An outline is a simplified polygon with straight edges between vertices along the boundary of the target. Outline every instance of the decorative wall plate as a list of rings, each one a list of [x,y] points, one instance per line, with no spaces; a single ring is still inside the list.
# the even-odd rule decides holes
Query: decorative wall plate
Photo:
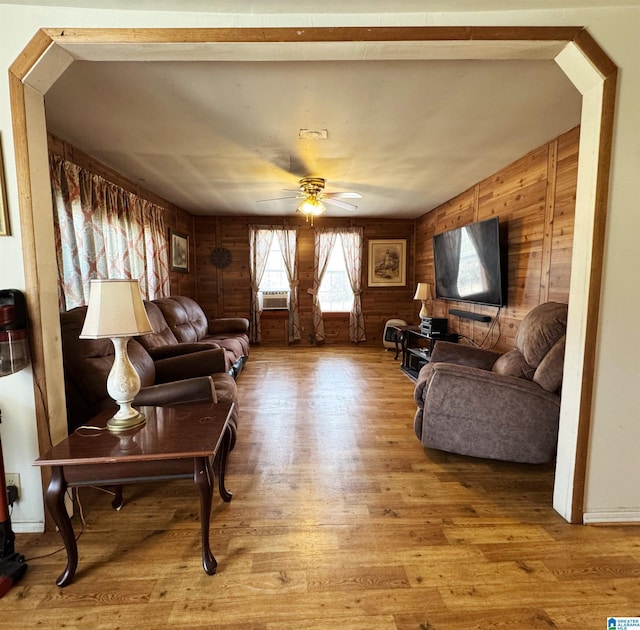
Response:
[[[231,263],[232,259],[231,252],[227,249],[223,247],[218,246],[211,250],[210,256],[210,260],[211,264],[217,268],[222,269],[226,267]]]

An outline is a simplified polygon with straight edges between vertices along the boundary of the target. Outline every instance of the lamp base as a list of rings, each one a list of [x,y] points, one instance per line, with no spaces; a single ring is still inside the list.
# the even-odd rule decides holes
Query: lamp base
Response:
[[[420,309],[419,316],[421,320],[427,317],[428,317],[428,312],[425,300],[422,300],[421,311]]]
[[[146,423],[146,419],[144,415],[136,411],[134,415],[130,415],[126,417],[118,417],[118,413],[108,421],[106,426],[111,433],[120,433],[134,429],[141,428]]]

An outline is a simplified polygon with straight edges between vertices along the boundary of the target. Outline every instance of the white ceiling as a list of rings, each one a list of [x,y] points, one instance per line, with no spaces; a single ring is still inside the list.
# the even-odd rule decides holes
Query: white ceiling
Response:
[[[358,191],[363,195],[354,214],[330,207],[328,216],[417,217],[580,122],[581,97],[553,60],[367,60],[299,61],[286,59],[263,61],[75,61],[45,95],[48,130],[135,181],[194,214],[245,214],[280,215],[295,211],[296,199],[256,203],[260,200],[285,196],[283,188],[296,188],[299,177],[311,175],[327,178],[327,191]],[[301,128],[328,129],[328,140],[300,140],[298,135]]]

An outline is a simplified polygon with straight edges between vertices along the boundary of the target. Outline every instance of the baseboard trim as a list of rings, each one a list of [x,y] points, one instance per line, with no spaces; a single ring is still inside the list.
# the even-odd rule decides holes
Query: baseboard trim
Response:
[[[11,527],[14,533],[43,533],[45,530],[45,526],[43,521],[37,521],[33,522],[23,521],[22,522],[18,521],[19,522],[12,522]]]
[[[636,511],[630,511],[608,512],[588,512],[583,514],[583,524],[613,524],[618,525],[627,524],[635,524],[640,523],[640,512]]]

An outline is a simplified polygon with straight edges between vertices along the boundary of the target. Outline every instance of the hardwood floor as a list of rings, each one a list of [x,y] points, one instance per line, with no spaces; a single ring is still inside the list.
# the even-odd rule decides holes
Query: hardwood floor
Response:
[[[79,492],[87,525],[79,540],[79,568],[73,584],[62,590],[53,583],[65,564],[64,552],[42,558],[61,547],[59,534],[17,535],[16,548],[30,559],[27,576],[0,601],[0,629],[157,629],[320,630],[337,627],[352,630],[423,630],[509,628],[572,628],[605,630],[607,616],[640,616],[640,526],[594,527],[569,525],[551,509],[553,468],[517,465],[461,457],[423,449],[413,433],[413,383],[401,373],[393,355],[377,347],[256,347],[238,381],[242,417],[236,447],[230,457],[226,484],[235,496],[230,504],[214,499],[211,546],[219,564],[216,576],[207,576],[201,569],[198,496],[192,482],[127,486],[123,510],[114,513],[107,494],[88,488]],[[73,524],[78,532],[82,524],[77,516]]]

